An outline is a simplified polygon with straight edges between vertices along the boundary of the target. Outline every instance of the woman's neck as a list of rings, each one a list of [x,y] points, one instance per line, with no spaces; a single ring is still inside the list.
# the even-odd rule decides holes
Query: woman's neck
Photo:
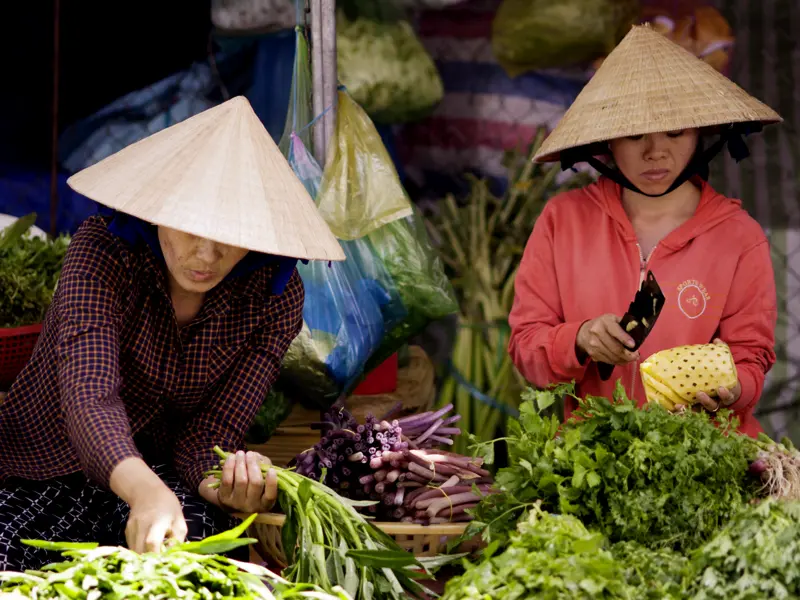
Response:
[[[688,219],[694,214],[701,199],[701,190],[693,183],[688,181],[670,193],[660,197],[649,197],[632,191],[626,188],[622,187],[622,204],[627,215],[632,222],[656,222],[668,219]]]
[[[191,322],[199,313],[206,294],[187,291],[183,289],[170,277],[170,283],[169,288],[171,300],[179,327],[183,327]]]

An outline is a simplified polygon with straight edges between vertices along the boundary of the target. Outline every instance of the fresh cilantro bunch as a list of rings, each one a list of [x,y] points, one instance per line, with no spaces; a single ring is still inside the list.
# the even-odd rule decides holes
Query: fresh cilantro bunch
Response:
[[[706,544],[693,554],[687,579],[690,583],[685,597],[694,600],[760,600],[765,598],[784,599],[800,597],[800,502],[769,499],[745,508],[739,513]]]
[[[576,398],[572,384],[545,391],[528,391],[524,397],[519,421],[509,421],[507,442],[511,466],[500,470],[495,480],[504,493],[487,497],[473,512],[474,520],[466,534],[483,533],[483,539],[505,541],[517,522],[538,499],[545,510],[576,516],[587,526],[601,532],[613,542],[632,541],[649,548],[670,548],[681,552],[700,546],[758,491],[747,470],[754,455],[754,444],[735,432],[736,423],[722,410],[714,423],[708,414],[690,411],[675,415],[654,404],[638,409],[618,383],[612,400],[600,397]],[[561,425],[554,415],[548,419],[539,414],[565,393],[577,399],[579,406],[568,423]],[[491,443],[478,446],[488,463],[492,458]]]
[[[640,600],[684,600],[683,581],[688,562],[687,557],[669,549],[649,549],[635,542],[619,542],[612,545],[610,550],[615,560],[620,564],[623,571],[625,580],[635,591],[634,597]]]
[[[28,235],[27,232],[35,221],[36,215],[32,214],[18,220],[0,232],[0,327],[18,327],[42,322],[52,300],[69,242],[69,236],[63,235],[53,240],[46,240]]]

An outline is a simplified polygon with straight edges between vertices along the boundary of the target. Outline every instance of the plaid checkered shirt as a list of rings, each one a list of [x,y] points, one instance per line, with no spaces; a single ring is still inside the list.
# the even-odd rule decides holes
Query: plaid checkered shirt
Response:
[[[135,440],[146,439],[163,459],[170,457],[178,474],[190,490],[197,490],[205,471],[218,463],[211,449],[217,444],[229,451],[243,449],[245,433],[277,375],[285,352],[302,327],[303,284],[295,268],[281,293],[273,295],[271,283],[279,267],[267,264],[245,276],[226,279],[209,292],[196,319],[180,329],[170,299],[163,263],[145,244],[130,246],[110,232],[103,217],[92,217],[83,223],[72,239],[55,295],[32,357],[0,406],[0,478],[14,476],[38,481],[84,470],[90,479],[106,487],[113,468],[126,457],[144,457]]]

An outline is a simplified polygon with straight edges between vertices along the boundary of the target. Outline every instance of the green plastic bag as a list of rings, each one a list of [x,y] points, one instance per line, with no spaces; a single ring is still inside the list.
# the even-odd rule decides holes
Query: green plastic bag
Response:
[[[409,216],[412,211],[411,204],[401,184],[393,163],[372,121],[346,91],[340,90],[338,94],[337,116],[334,136],[328,150],[328,155],[318,197],[318,209],[335,236],[341,240],[353,240],[361,238],[388,223]]]
[[[393,280],[408,314],[400,323],[387,332],[381,344],[364,367],[367,372],[388,358],[412,338],[421,333],[430,323],[457,312],[458,304],[454,289],[445,273],[441,259],[431,245],[421,215],[415,210],[410,218],[394,221],[369,234],[368,239]]]
[[[376,122],[392,124],[416,121],[428,116],[443,98],[444,92],[442,80],[432,59],[401,12],[389,3],[375,0],[341,0],[337,12],[337,28],[338,78],[352,96]]]
[[[639,1],[634,0],[503,0],[493,22],[492,41],[493,51],[498,61],[510,76],[514,77],[530,70],[568,67],[584,64],[610,53],[638,19],[639,13]]]

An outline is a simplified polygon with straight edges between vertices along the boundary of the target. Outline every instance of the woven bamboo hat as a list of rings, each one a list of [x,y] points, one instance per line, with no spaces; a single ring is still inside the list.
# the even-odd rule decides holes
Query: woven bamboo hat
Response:
[[[70,177],[68,183],[72,189],[104,205],[152,223],[255,252],[308,260],[343,261],[345,257],[342,248],[319,213],[314,202],[245,98],[238,96],[137,142]]]
[[[773,110],[746,92],[711,66],[656,31],[648,25],[634,27],[609,55],[566,112],[534,157],[536,162],[557,162],[563,151],[617,138],[655,133],[742,123],[759,123],[763,125],[782,122],[782,118]]]

